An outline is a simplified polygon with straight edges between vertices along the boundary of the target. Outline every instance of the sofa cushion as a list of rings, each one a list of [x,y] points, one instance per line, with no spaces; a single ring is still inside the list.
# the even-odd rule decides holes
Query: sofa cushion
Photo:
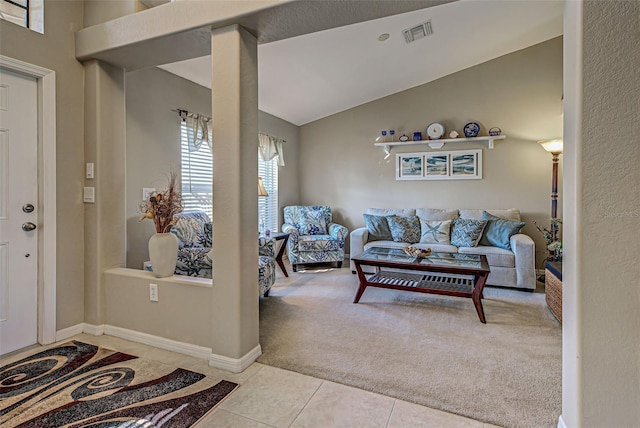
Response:
[[[422,219],[429,220],[452,220],[458,216],[459,212],[457,209],[445,209],[423,208],[417,208],[416,211],[416,215]]]
[[[298,239],[298,250],[301,252],[320,252],[340,250],[340,241],[329,235],[300,235]]]
[[[421,232],[421,236],[420,243],[427,244],[450,244],[451,220],[427,220],[420,218]]]
[[[381,216],[394,215],[405,217],[412,216],[416,215],[416,210],[412,208],[400,209],[373,208],[369,208],[367,211],[367,214],[377,215]]]
[[[363,215],[368,232],[368,241],[391,240],[393,239],[388,223],[386,216],[381,216],[369,214],[363,214]]]
[[[321,210],[301,210],[300,214],[299,223],[300,228],[299,229],[301,235],[326,235],[327,231],[326,222],[324,214]]]
[[[487,258],[488,264],[493,267],[496,266],[500,267],[513,268],[515,267],[515,256],[512,251],[492,246],[480,246],[473,247],[459,247],[458,252],[462,254],[484,254]]]
[[[460,209],[459,214],[460,218],[465,219],[470,219],[481,220],[483,212],[485,211],[495,216],[505,219],[513,221],[521,221],[520,213],[519,209]]]
[[[476,247],[480,241],[483,231],[487,224],[487,220],[477,220],[457,218],[453,220],[451,236],[451,244],[457,247]]]
[[[390,215],[386,217],[388,222],[391,233],[394,241],[408,243],[416,243],[420,241],[421,231],[420,221],[417,216],[403,217],[395,215]]]
[[[485,211],[482,218],[489,221],[484,231],[481,239],[479,245],[494,246],[504,249],[511,249],[510,240],[511,236],[519,232],[525,226],[525,222],[506,220],[492,215]]]

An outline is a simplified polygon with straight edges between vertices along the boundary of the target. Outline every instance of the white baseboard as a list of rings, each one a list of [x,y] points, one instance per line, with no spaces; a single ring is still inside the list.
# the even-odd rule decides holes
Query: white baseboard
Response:
[[[109,325],[104,325],[104,334],[109,335],[136,342],[145,344],[170,351],[187,355],[206,360],[208,360],[211,354],[211,349],[206,347],[173,340],[149,334]]]
[[[104,325],[94,325],[86,323],[82,323],[57,331],[56,334],[55,341],[62,341],[79,334],[84,333],[90,334],[95,336],[99,336],[104,334]]]
[[[211,353],[209,359],[209,365],[212,367],[218,368],[235,373],[239,373],[243,371],[253,363],[261,354],[261,347],[258,343],[258,345],[242,357],[238,359],[228,357]]]
[[[210,366],[236,373],[242,372],[254,362],[261,354],[261,346],[258,345],[241,358],[237,359],[215,354],[212,353],[210,348],[178,341],[149,334],[109,325],[94,325],[86,323],[81,323],[56,332],[56,341],[62,341],[82,333],[90,334],[96,336],[105,334],[175,352],[206,360],[208,361]]]
[[[86,323],[84,323],[83,333],[90,334],[95,336],[99,336],[104,334],[105,325],[104,324],[100,325],[94,325]]]
[[[558,426],[558,428],[567,428],[567,427],[563,419],[561,414],[559,417]]]
[[[56,331],[55,340],[56,342],[65,340],[76,335],[83,333],[84,323],[82,323],[60,330]]]

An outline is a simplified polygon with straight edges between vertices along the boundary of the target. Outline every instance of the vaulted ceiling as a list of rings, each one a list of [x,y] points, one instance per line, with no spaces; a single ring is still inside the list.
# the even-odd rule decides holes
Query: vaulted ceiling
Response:
[[[561,35],[563,28],[563,0],[461,0],[331,29],[259,44],[258,49],[259,91],[259,109],[297,125],[301,125],[394,93],[433,81],[439,78]],[[164,65],[163,69],[210,88],[211,70],[211,58],[206,56]],[[434,34],[407,43],[402,31],[429,21]],[[389,34],[385,41],[378,40],[382,34]]]

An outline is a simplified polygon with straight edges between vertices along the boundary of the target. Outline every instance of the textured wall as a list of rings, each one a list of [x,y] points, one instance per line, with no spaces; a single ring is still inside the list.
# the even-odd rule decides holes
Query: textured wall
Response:
[[[567,169],[566,182],[568,188],[566,204],[575,204],[567,212],[569,246],[565,263],[564,288],[565,323],[564,328],[564,368],[563,419],[567,427],[628,427],[640,424],[640,295],[639,281],[640,247],[637,230],[637,222],[640,215],[640,170],[637,165],[640,154],[637,130],[640,126],[640,47],[640,3],[633,1],[604,2],[587,1],[567,6],[566,29],[575,42],[567,51],[567,61],[577,58],[576,70],[568,69],[566,85],[573,100],[566,113],[568,134]],[[574,98],[573,88],[581,89]]]
[[[369,207],[502,208],[520,208],[527,223],[524,232],[536,239],[539,259],[545,256],[542,238],[533,225],[532,219],[547,224],[550,213],[551,157],[536,141],[562,135],[562,38],[556,39],[516,52],[406,91],[377,100],[301,127],[300,175],[302,202],[306,204],[327,204],[333,207],[336,220],[352,230],[365,224],[361,214]],[[395,152],[430,151],[426,146],[394,148],[392,156],[385,161],[383,149],[372,145],[381,129],[395,128],[399,135],[404,132],[410,136],[415,129],[423,132],[429,123],[439,121],[445,125],[448,133],[455,128],[461,134],[463,125],[472,119],[482,124],[482,136],[493,126],[499,126],[508,139],[496,142],[493,151],[479,144],[450,144],[441,149],[446,151],[473,148],[483,148],[484,179],[479,180],[417,181],[395,181]]]

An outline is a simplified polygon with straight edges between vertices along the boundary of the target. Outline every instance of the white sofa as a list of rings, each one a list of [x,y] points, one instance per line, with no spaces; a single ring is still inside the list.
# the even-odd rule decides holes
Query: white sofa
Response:
[[[487,280],[487,285],[533,290],[536,288],[535,264],[535,245],[533,240],[527,235],[519,233],[511,236],[509,239],[511,250],[493,246],[459,247],[449,244],[425,244],[382,240],[370,241],[367,227],[362,227],[350,232],[350,257],[356,257],[370,247],[401,248],[411,245],[420,248],[430,248],[435,252],[442,252],[468,254],[484,254],[487,258],[491,271]],[[506,220],[521,221],[519,209],[441,209],[421,208],[389,209],[369,208],[366,213],[378,216],[395,215],[404,217],[417,216],[426,220],[452,220],[457,217],[464,219],[482,219],[483,211]],[[352,260],[349,267],[355,274],[355,266]]]

